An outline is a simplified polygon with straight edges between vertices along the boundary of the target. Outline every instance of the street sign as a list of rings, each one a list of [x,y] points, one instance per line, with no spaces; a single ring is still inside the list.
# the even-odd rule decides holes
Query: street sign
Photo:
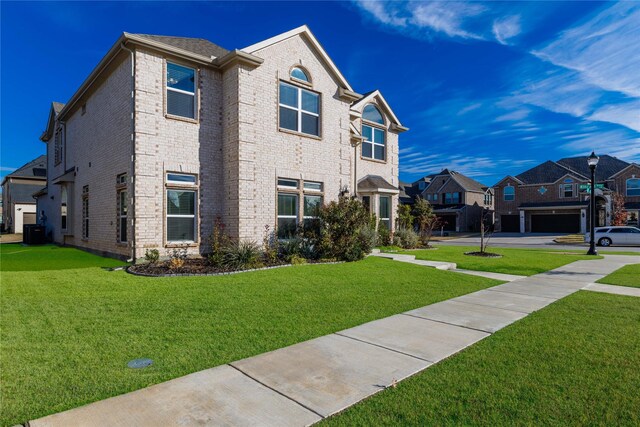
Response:
[[[579,190],[584,191],[590,191],[591,187],[591,185],[589,184],[580,184],[579,186]],[[598,189],[603,189],[605,188],[604,184],[600,183],[596,183],[595,188]]]

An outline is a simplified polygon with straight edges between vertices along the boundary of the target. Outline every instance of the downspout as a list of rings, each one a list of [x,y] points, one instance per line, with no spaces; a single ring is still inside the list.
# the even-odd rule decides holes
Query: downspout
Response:
[[[135,203],[135,177],[136,155],[136,145],[135,106],[135,52],[132,50],[126,47],[124,42],[121,43],[121,48],[129,52],[131,60],[131,125],[131,158],[130,181],[130,197],[129,210],[131,214],[132,221],[131,246],[131,256],[128,262],[135,262],[136,256],[136,236]]]

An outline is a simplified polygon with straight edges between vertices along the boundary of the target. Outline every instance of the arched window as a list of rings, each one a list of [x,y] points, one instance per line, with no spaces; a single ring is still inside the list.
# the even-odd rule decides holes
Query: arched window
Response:
[[[503,189],[504,200],[507,201],[511,201],[515,200],[515,189],[514,187],[509,185]]]
[[[631,178],[626,180],[626,196],[640,196],[640,178]]]
[[[386,138],[384,126],[384,119],[377,107],[372,104],[369,104],[364,107],[362,115],[363,120],[362,127],[362,135],[365,139],[362,144],[362,157],[377,160],[386,161]],[[376,125],[367,124],[367,122],[371,123]]]
[[[66,186],[62,186],[61,191],[61,229],[63,230],[67,230],[67,209],[68,197],[67,190]]]
[[[302,69],[299,67],[294,67],[291,71],[290,76],[293,78],[309,83],[311,82],[309,77],[307,73]]]
[[[384,125],[384,119],[377,107],[372,104],[365,105],[362,115],[363,119],[367,121]]]

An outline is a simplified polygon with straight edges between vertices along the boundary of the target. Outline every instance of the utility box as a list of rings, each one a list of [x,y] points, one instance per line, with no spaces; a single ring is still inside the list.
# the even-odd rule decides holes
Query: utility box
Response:
[[[23,243],[31,245],[40,245],[45,243],[45,227],[40,225],[34,224],[25,224],[23,227]]]

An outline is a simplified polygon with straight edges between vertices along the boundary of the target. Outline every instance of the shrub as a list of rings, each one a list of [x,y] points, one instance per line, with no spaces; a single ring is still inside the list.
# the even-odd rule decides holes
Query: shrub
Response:
[[[398,228],[403,228],[408,229],[413,228],[414,217],[412,214],[412,209],[410,205],[399,203],[397,209],[397,222]]]
[[[391,236],[390,231],[387,226],[386,224],[381,221],[378,225],[378,244],[380,245],[387,246],[391,244]]]
[[[256,243],[251,241],[241,241],[229,244],[222,249],[222,268],[229,270],[240,270],[258,268],[262,266],[261,259],[262,252]]]
[[[159,259],[159,253],[158,249],[147,249],[145,252],[144,258],[148,263],[153,264],[157,263]]]
[[[363,234],[363,229],[369,228],[370,216],[368,211],[360,201],[353,198],[342,197],[337,201],[333,201],[321,208],[319,214],[321,225],[319,243],[319,250],[324,258],[333,258],[346,261],[353,261],[360,260],[371,251],[371,240],[366,232]]]
[[[264,231],[263,244],[263,258],[267,264],[273,264],[277,263],[279,254],[279,242],[277,238],[277,234],[276,230],[271,231],[269,225],[265,225]]]
[[[187,257],[187,247],[178,247],[180,248],[175,248],[169,251],[168,250],[169,264],[169,268],[174,269],[178,269],[182,268],[184,264]]]
[[[214,226],[212,234],[210,237],[210,245],[211,251],[208,256],[208,260],[211,265],[220,269],[223,265],[224,249],[232,243],[224,230],[225,226],[220,217],[217,217],[214,222]]]
[[[393,245],[401,247],[405,249],[412,249],[417,247],[419,242],[419,237],[417,233],[413,229],[407,228],[398,228],[395,232],[393,238]]]
[[[306,259],[302,257],[297,255],[293,255],[290,260],[290,263],[293,265],[300,265],[308,263]]]

